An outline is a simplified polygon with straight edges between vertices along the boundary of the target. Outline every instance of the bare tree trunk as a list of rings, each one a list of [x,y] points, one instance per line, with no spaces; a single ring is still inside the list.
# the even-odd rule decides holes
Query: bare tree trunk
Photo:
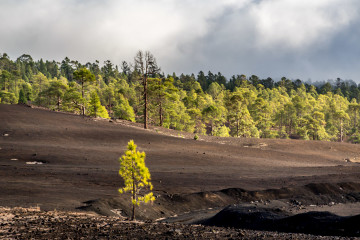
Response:
[[[81,82],[82,92],[82,99],[84,99],[84,81]],[[85,107],[83,103],[82,108],[82,115],[85,116]]]
[[[131,220],[135,220],[135,205],[136,195],[135,182],[135,178],[134,173],[132,173],[133,183],[133,187],[132,202],[133,206],[132,207],[132,215]]]
[[[135,204],[133,204],[132,209],[132,215],[131,220],[135,220]]]
[[[142,51],[138,51],[138,52],[135,57],[135,68],[141,75],[143,87],[144,112],[144,128],[147,129],[148,127],[148,105],[147,82],[149,75],[157,73],[161,69],[158,69],[155,58],[153,56],[150,52],[145,52],[145,55]]]
[[[147,109],[148,111],[147,106],[147,102],[148,104],[147,99],[147,74],[146,76],[145,74],[143,83],[144,89],[144,129],[147,129],[148,128],[147,123],[147,118],[148,116]]]

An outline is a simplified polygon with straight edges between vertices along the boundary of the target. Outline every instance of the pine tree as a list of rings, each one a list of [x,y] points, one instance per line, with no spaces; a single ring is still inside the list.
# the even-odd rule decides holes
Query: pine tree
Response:
[[[120,98],[120,102],[114,109],[115,117],[119,117],[121,119],[128,120],[134,122],[135,122],[135,114],[133,109],[129,104],[128,100],[126,98],[125,99],[121,93]]]
[[[47,92],[47,95],[51,98],[55,98],[56,100],[57,109],[60,110],[60,105],[62,101],[62,99],[65,93],[68,88],[69,87],[60,80],[55,80],[50,82],[50,85],[46,92]]]
[[[85,68],[81,68],[81,69],[76,70],[73,74],[74,79],[80,84],[81,84],[81,90],[83,100],[85,96],[85,83],[90,83],[95,81],[96,80],[94,74],[91,73],[90,70],[89,70]],[[85,109],[83,106],[82,113],[84,116],[85,114]]]
[[[82,110],[85,104],[85,100],[81,97],[81,94],[76,87],[70,87],[65,93],[63,99],[63,109],[66,111],[75,112],[81,114],[82,112]]]
[[[18,103],[21,104],[26,104],[27,102],[24,91],[23,89],[20,89],[19,94],[19,98]]]
[[[137,145],[135,145],[134,141],[130,140],[128,143],[127,150],[123,156],[119,158],[120,166],[119,175],[124,179],[124,183],[125,187],[119,189],[120,194],[130,191],[131,195],[132,205],[132,213],[131,220],[135,220],[135,206],[139,206],[141,202],[147,203],[147,202],[156,200],[152,192],[153,186],[150,181],[151,177],[148,169],[145,165],[145,153],[143,152],[136,151]]]
[[[173,78],[172,77],[168,78],[148,78],[149,99],[150,107],[148,112],[151,119],[152,115],[154,120],[155,119],[158,119],[158,126],[163,126],[164,118],[167,114],[168,107],[170,102],[176,102],[176,92],[178,91],[173,84]],[[156,120],[153,121],[157,122]]]
[[[134,59],[135,65],[135,69],[139,74],[140,79],[143,89],[142,93],[143,97],[144,105],[143,109],[144,119],[144,129],[148,129],[148,78],[159,73],[160,69],[157,65],[155,57],[149,52],[145,52],[145,55],[142,51],[138,51]]]
[[[109,118],[108,112],[107,111],[105,107],[101,105],[101,103],[98,95],[95,90],[94,92],[91,92],[90,103],[88,104],[90,104],[89,108],[90,116],[105,118]]]

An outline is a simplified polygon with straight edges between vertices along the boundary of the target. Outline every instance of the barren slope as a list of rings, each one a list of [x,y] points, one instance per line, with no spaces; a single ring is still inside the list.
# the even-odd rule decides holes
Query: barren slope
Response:
[[[157,128],[146,130],[140,129],[140,125],[123,122],[113,122],[15,105],[0,105],[0,175],[2,180],[0,184],[0,206],[39,206],[43,209],[73,210],[86,201],[101,198],[112,198],[118,196],[117,189],[123,183],[117,173],[119,167],[117,159],[122,155],[129,140],[133,138],[140,151],[145,151],[147,155],[146,161],[152,175],[154,187],[157,193],[187,193],[203,191],[213,191],[228,188],[241,188],[252,190],[300,186],[311,183],[332,183],[349,182],[360,183],[360,164],[355,162],[360,156],[360,146],[344,143],[292,140],[217,138],[200,136],[200,140],[195,141],[192,134]],[[44,164],[27,164],[27,162],[41,162]]]

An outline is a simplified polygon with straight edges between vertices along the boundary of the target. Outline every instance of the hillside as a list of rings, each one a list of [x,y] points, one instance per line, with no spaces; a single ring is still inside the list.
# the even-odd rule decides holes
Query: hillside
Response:
[[[225,138],[202,136],[195,141],[192,134],[154,127],[147,130],[142,129],[140,125],[123,121],[113,121],[92,118],[17,105],[0,105],[0,175],[2,179],[0,183],[0,206],[13,207],[31,207],[38,206],[43,210],[52,210],[77,211],[81,208],[107,215],[113,206],[122,206],[122,200],[118,203],[113,203],[119,198],[117,190],[123,183],[117,173],[119,168],[117,159],[122,155],[129,140],[133,138],[140,151],[145,151],[147,155],[146,163],[150,170],[155,194],[163,205],[147,206],[143,209],[158,208],[159,212],[151,213],[141,213],[140,218],[156,220],[162,210],[164,217],[202,209],[215,207],[222,208],[232,203],[258,201],[276,205],[274,200],[303,198],[303,204],[313,205],[315,200],[323,206],[335,200],[334,205],[342,201],[344,205],[344,209],[336,209],[337,213],[344,212],[346,203],[353,202],[349,211],[353,214],[360,214],[359,202],[360,182],[360,146],[346,143],[323,142],[319,141]],[[236,189],[237,195],[226,189]],[[187,201],[194,204],[181,204]],[[169,206],[174,206],[171,212]],[[127,209],[122,209],[125,214]]]

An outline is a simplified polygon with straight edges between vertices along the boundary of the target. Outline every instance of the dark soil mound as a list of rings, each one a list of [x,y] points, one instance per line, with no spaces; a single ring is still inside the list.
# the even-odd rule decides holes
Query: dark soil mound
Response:
[[[343,217],[332,214],[328,212],[306,212],[308,213],[298,214],[290,217],[284,218],[276,222],[275,226],[277,230],[285,232],[298,232],[315,234],[320,235],[328,235],[351,236],[356,236],[360,237],[360,225],[359,223],[360,215],[349,217]]]
[[[360,237],[360,225],[359,223],[360,215],[349,217],[343,217],[332,214],[328,212],[309,212],[292,216],[290,214],[279,209],[275,209],[248,207],[233,205],[226,208],[213,217],[201,222],[202,224],[212,226],[230,227],[260,230],[276,231],[302,233],[321,235],[355,236]]]
[[[243,189],[233,188],[210,192],[202,192],[187,194],[179,194],[157,193],[155,202],[150,205],[141,205],[138,214],[138,218],[142,220],[153,220],[161,218],[169,218],[169,217],[195,211],[204,210],[211,208],[217,208],[221,209],[228,205],[242,203],[258,202],[264,204],[272,200],[281,200],[290,206],[301,207],[311,205],[326,205],[330,203],[339,203],[360,202],[360,184],[356,183],[339,183],[337,184],[323,183],[321,184],[314,184],[292,188],[271,189],[260,191],[247,191]],[[113,198],[103,198],[84,202],[83,206],[79,207],[80,210],[93,211],[101,215],[110,216],[116,216],[121,210],[121,215],[127,217],[131,216],[131,207],[129,203],[130,196],[123,195]],[[317,189],[323,189],[320,193]],[[277,210],[275,214],[281,214]],[[266,210],[270,213],[274,211]]]
[[[225,208],[213,217],[209,219],[202,222],[201,223],[205,225],[228,227],[244,228],[249,229],[258,229],[271,230],[278,220],[280,220],[289,216],[289,214],[279,209],[271,209],[255,207],[239,206],[234,205]]]

